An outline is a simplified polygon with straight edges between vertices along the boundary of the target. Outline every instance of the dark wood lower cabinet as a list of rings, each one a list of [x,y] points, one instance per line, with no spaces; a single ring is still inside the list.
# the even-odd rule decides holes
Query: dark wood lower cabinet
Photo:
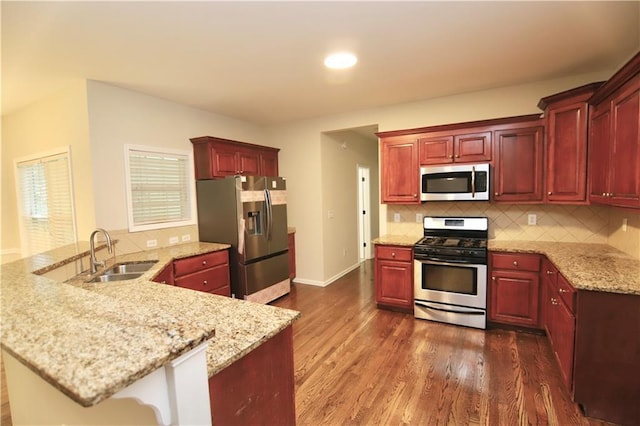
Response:
[[[582,408],[587,416],[625,425],[640,425],[640,295],[632,295],[585,291],[579,291],[577,298],[577,315],[574,378],[574,399]]]
[[[292,326],[289,326],[278,334],[242,358],[209,379],[209,390],[213,425],[296,425],[295,406]]]

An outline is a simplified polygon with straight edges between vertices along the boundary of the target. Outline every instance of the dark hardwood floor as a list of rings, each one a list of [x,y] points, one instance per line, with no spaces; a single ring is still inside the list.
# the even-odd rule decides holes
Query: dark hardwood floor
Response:
[[[325,288],[295,284],[291,293],[272,304],[302,311],[302,316],[294,325],[294,350],[297,424],[302,425],[386,425],[397,424],[420,425],[516,425],[539,424],[566,425],[600,425],[608,423],[584,417],[563,387],[560,374],[546,337],[542,335],[496,329],[484,331],[414,319],[413,315],[376,309],[374,297],[372,261],[367,261],[359,268]]]
[[[294,349],[297,425],[472,425],[603,425],[607,423],[584,417],[563,387],[560,374],[545,336],[497,329],[484,331],[413,319],[412,315],[377,309],[374,301],[372,261],[368,262],[325,288],[294,284],[291,294],[276,301],[273,305],[300,310],[303,316],[294,324]],[[2,426],[12,425],[2,376]]]

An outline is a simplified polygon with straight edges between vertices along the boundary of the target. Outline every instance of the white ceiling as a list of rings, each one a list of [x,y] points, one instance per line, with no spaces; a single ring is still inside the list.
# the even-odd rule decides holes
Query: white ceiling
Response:
[[[2,2],[2,106],[4,115],[62,88],[69,81],[80,78],[94,79],[209,111],[261,124],[271,124],[545,79],[616,69],[640,49],[640,2],[379,2],[266,2]],[[353,50],[360,59],[354,70],[326,71],[321,63],[328,52],[345,49]]]

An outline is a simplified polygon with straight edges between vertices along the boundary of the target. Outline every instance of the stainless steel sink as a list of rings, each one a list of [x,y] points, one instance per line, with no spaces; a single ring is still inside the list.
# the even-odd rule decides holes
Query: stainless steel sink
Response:
[[[145,261],[141,262],[137,262],[119,263],[104,271],[100,274],[86,281],[90,283],[104,282],[121,281],[134,279],[141,276],[148,270],[155,265],[158,261]]]
[[[143,272],[138,272],[136,273],[126,273],[118,274],[114,273],[108,274],[101,274],[86,282],[93,283],[102,282],[121,281],[134,279],[139,277],[143,275]]]
[[[111,275],[112,274],[119,274],[140,273],[145,272],[155,265],[158,261],[145,261],[143,262],[119,263],[106,270],[103,274]]]

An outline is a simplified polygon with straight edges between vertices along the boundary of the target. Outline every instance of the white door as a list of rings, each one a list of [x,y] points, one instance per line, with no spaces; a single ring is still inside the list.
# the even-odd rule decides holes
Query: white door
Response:
[[[370,208],[370,185],[369,168],[358,164],[358,233],[359,255],[359,260],[362,261],[372,258],[371,243],[371,231]]]

